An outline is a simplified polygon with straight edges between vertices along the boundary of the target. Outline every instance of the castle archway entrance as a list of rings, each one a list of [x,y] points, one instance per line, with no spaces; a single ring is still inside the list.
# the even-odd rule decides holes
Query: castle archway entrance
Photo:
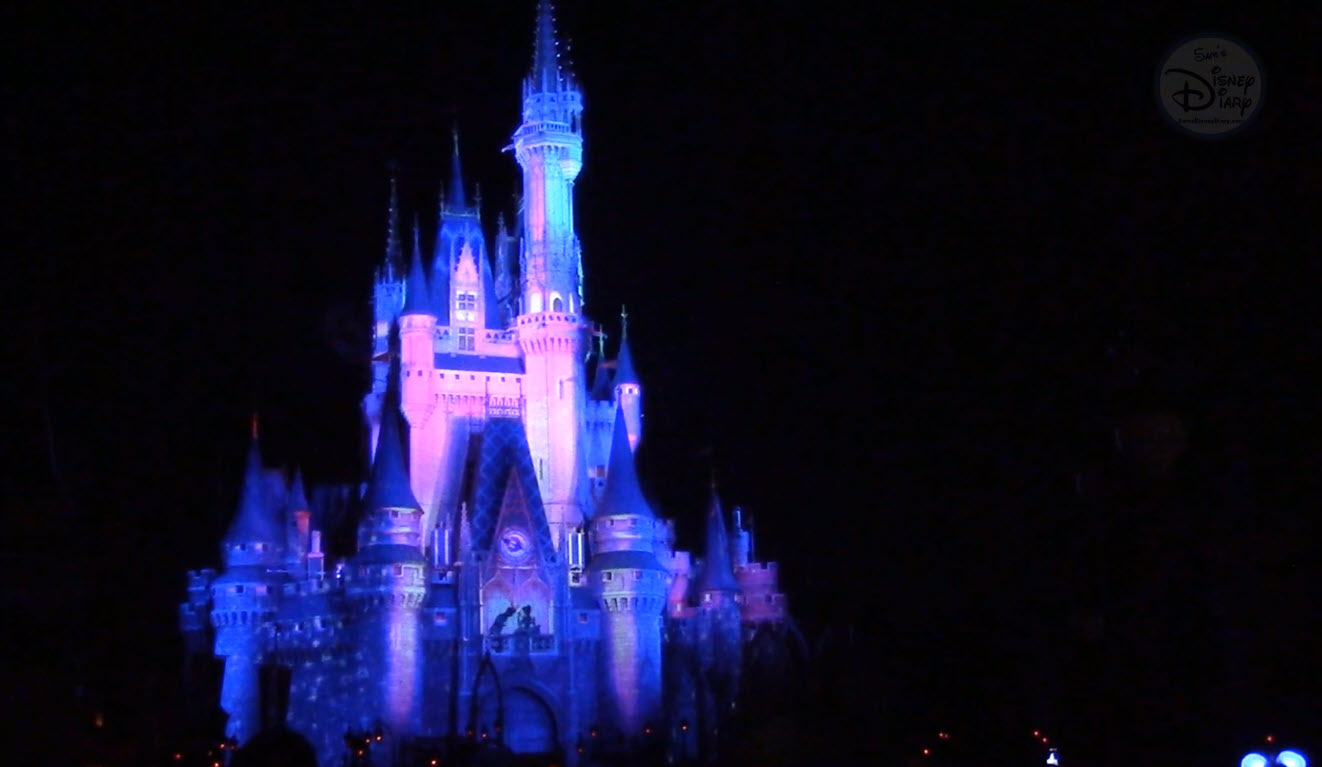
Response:
[[[557,745],[557,735],[554,714],[545,701],[533,691],[520,687],[514,687],[505,692],[505,714],[504,721],[506,745],[515,753],[525,754],[536,753],[549,753],[555,750]]]

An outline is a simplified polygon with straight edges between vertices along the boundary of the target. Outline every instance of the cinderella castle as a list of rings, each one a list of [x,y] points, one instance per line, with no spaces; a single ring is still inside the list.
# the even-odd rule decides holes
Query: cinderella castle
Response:
[[[366,483],[342,494],[347,515],[309,502],[301,478],[263,467],[256,423],[238,509],[222,542],[222,569],[191,572],[180,624],[191,649],[223,660],[219,696],[229,742],[242,749],[271,724],[264,681],[272,668],[284,669],[278,723],[307,739],[322,766],[373,755],[374,764],[409,763],[408,754],[442,753],[462,742],[569,763],[591,761],[591,754],[649,749],[672,758],[716,753],[735,719],[750,656],[794,634],[773,563],[753,561],[751,536],[738,511],[727,517],[713,487],[702,541],[694,555],[678,546],[673,521],[660,516],[640,488],[633,459],[643,432],[642,386],[631,359],[624,316],[615,360],[606,359],[604,334],[585,312],[582,253],[575,230],[574,183],[583,161],[582,93],[559,61],[549,2],[539,6],[532,67],[522,86],[522,119],[511,146],[523,174],[522,202],[512,229],[502,217],[491,239],[461,175],[458,140],[430,254],[424,251],[417,222],[406,259],[392,179],[386,254],[374,285],[373,383],[362,404],[371,468]],[[348,535],[330,528],[347,518]]]

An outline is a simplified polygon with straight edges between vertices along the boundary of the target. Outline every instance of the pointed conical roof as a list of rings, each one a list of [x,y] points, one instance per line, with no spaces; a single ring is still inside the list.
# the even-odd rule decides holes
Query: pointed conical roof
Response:
[[[262,465],[259,437],[254,416],[253,433],[245,468],[245,473],[238,510],[224,538],[227,549],[227,565],[231,567],[243,565],[277,565],[280,560],[279,550],[283,548],[284,534],[280,511],[268,492],[268,480]],[[265,544],[260,552],[253,544]],[[244,548],[236,550],[236,545]]]
[[[725,521],[718,494],[713,486],[706,522],[706,547],[705,556],[696,586],[699,593],[716,591],[727,592],[737,592],[739,587],[734,577]]]
[[[558,56],[558,47],[553,24],[553,10],[550,0],[540,0],[538,10],[536,36],[531,78],[534,85],[542,90],[552,90],[559,79],[560,71]]]
[[[409,271],[406,278],[404,303],[400,315],[420,314],[431,315],[435,313],[428,293],[425,273],[422,264],[420,245],[419,225],[415,216],[413,232],[413,247]]]
[[[604,358],[599,354],[593,380],[591,399],[598,401],[610,401],[613,397],[612,380],[611,371]]]
[[[626,384],[639,385],[639,380],[635,371],[627,337],[627,313],[622,310],[621,319],[621,343],[617,357],[613,382],[615,386]]]
[[[364,502],[368,509],[391,508],[416,510],[421,508],[412,491],[405,462],[403,448],[403,431],[401,427],[400,394],[399,330],[397,324],[392,324],[390,332],[390,367],[382,411],[378,442]]]
[[[385,263],[390,270],[402,263],[402,248],[398,228],[398,205],[397,182],[395,170],[392,164],[390,180],[390,194],[388,206],[387,237],[385,253]]]
[[[453,150],[451,167],[450,186],[448,204],[454,209],[463,209],[467,207],[465,186],[463,179],[459,146],[459,135],[457,125],[452,128]]]
[[[606,484],[594,516],[639,515],[654,517],[654,513],[644,497],[638,482],[633,452],[630,445],[622,408],[617,405]]]
[[[290,488],[288,496],[288,506],[291,511],[306,511],[311,509],[307,499],[301,469],[296,469]]]
[[[431,293],[433,304],[433,314],[438,318],[438,324],[448,325],[450,320],[450,280],[454,266],[451,248],[445,237],[445,198],[443,190],[438,196],[437,228],[433,256],[431,276]]]
[[[487,257],[483,254],[478,254],[481,283],[484,301],[484,325],[486,329],[495,330],[505,330],[505,325],[499,301],[497,295],[491,266]]]

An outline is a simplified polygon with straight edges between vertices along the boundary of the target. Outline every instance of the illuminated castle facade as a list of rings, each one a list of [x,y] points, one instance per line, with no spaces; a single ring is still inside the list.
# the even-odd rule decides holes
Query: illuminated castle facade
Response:
[[[221,700],[230,733],[241,745],[259,730],[259,665],[275,663],[292,669],[287,724],[310,740],[324,765],[340,763],[346,731],[379,730],[399,747],[432,739],[490,741],[517,753],[558,754],[571,764],[589,748],[634,749],[653,744],[674,754],[713,750],[738,697],[746,647],[756,637],[782,634],[789,623],[774,564],[751,561],[751,535],[738,516],[728,520],[713,489],[700,559],[676,547],[673,523],[659,516],[639,488],[633,454],[643,437],[642,392],[623,329],[615,360],[604,359],[604,337],[585,313],[582,252],[575,230],[574,183],[583,162],[582,95],[560,62],[548,3],[539,8],[532,70],[523,83],[522,120],[511,145],[523,173],[522,205],[512,230],[501,215],[494,239],[488,239],[460,172],[458,140],[429,258],[416,223],[406,261],[392,180],[386,256],[375,283],[373,384],[363,403],[372,465],[369,480],[353,499],[356,546],[330,552],[330,515],[308,503],[301,480],[263,468],[255,429],[239,510],[223,542],[223,569],[190,573],[189,598],[180,611],[189,641],[225,659]]]

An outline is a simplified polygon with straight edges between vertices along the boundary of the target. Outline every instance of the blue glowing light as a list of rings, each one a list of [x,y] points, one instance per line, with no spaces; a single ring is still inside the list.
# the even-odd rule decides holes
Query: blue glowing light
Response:
[[[1243,758],[1241,762],[1241,767],[1267,767],[1268,763],[1268,759],[1264,755],[1256,753],[1250,753]]]
[[[1286,750],[1279,753],[1277,757],[1277,763],[1285,767],[1307,767],[1307,762],[1303,755],[1298,752],[1291,750]]]
[[[1057,749],[1053,748],[1049,750],[1046,760],[1046,764],[1051,765],[1059,765],[1060,763],[1059,757]]]

